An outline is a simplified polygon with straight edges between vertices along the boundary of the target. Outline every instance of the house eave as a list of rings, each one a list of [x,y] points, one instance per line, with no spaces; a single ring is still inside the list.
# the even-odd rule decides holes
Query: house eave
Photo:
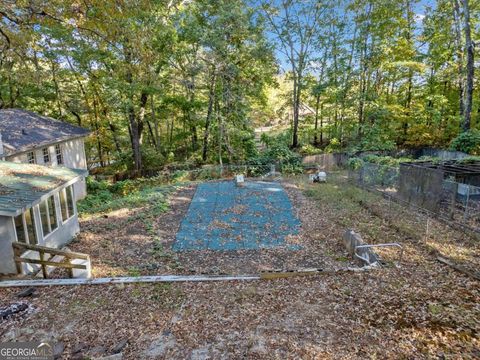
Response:
[[[26,146],[19,149],[15,149],[4,142],[4,147],[7,149],[13,149],[15,150],[9,150],[8,152],[4,152],[2,156],[6,158],[13,156],[21,155],[37,149],[52,145],[63,143],[69,141],[85,138],[90,135],[90,131],[89,133],[83,135],[79,135],[66,137],[62,139],[58,139],[54,141],[50,141],[36,144],[26,147]]]

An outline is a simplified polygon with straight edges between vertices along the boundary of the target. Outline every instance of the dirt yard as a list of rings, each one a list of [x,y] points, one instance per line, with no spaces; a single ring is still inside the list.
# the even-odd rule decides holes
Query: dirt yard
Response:
[[[122,209],[99,216],[90,216],[83,219],[81,223],[82,234],[68,247],[73,251],[88,253],[92,259],[94,277],[176,274],[251,274],[274,269],[323,268],[333,269],[345,267],[347,259],[343,256],[344,250],[342,243],[338,241],[318,241],[334,230],[335,226],[324,217],[319,215],[315,202],[305,196],[295,184],[286,181],[283,185],[302,224],[300,234],[286,238],[288,243],[300,245],[302,249],[293,251],[284,247],[258,250],[217,251],[205,250],[176,252],[171,249],[181,222],[187,211],[195,191],[195,185],[181,187],[169,197],[169,211],[158,214],[145,226],[145,219],[150,216],[144,214],[143,209]],[[148,230],[151,225],[154,235]]]
[[[181,188],[170,196],[170,211],[152,217],[141,209],[122,210],[82,219],[83,233],[70,249],[92,254],[95,277],[118,275],[214,273],[249,274],[268,269],[311,267],[338,269],[353,265],[343,247],[341,237],[346,228],[356,229],[370,243],[399,241],[406,249],[401,266],[394,266],[398,255],[392,250],[379,252],[390,266],[370,271],[329,273],[310,277],[244,282],[122,285],[39,288],[32,297],[20,299],[32,305],[28,312],[2,320],[0,324],[0,340],[51,340],[64,345],[63,358],[95,358],[121,352],[124,359],[222,359],[295,359],[432,359],[474,359],[480,357],[480,282],[436,261],[439,253],[478,271],[479,241],[432,220],[426,233],[422,217],[374,195],[352,187],[339,175],[327,184],[308,184],[302,179],[291,179],[283,184],[303,224],[297,240],[304,247],[297,251],[276,250],[226,253],[200,252],[175,253],[170,250],[176,231],[194,193],[194,185]],[[19,300],[16,296],[20,289],[2,289],[0,293],[1,304],[9,304]]]

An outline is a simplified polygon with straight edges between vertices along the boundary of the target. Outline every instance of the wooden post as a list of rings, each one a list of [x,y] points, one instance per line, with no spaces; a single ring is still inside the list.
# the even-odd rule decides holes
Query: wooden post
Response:
[[[73,268],[71,267],[68,268],[69,277],[72,278],[74,277]],[[71,262],[71,259],[70,258],[66,258],[66,262],[69,264],[73,264]]]
[[[426,226],[425,241],[425,243],[427,243],[429,238],[429,217],[427,217]]]
[[[14,247],[14,256],[17,273],[18,275],[22,275],[23,271],[22,270],[22,265],[21,261],[19,261],[16,259],[21,257],[21,253],[19,249]]]
[[[44,263],[41,264],[43,278],[45,279],[49,278],[48,277],[46,266]],[[44,259],[45,261],[44,256],[45,252],[43,250],[39,250],[39,253],[40,259],[43,263]]]

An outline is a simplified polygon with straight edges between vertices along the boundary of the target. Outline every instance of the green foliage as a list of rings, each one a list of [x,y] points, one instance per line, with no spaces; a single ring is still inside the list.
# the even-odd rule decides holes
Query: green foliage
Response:
[[[299,153],[303,155],[314,155],[323,153],[322,149],[317,148],[310,144],[306,144],[300,147]]]
[[[458,160],[458,163],[468,164],[471,163],[479,162],[480,160],[480,156],[468,156],[468,157]]]
[[[356,157],[352,157],[351,159],[350,157],[347,163],[347,167],[352,170],[357,170],[361,168],[364,164],[364,161],[360,158]]]
[[[87,183],[88,194],[86,198],[78,202],[77,206],[80,213],[85,214],[103,213],[123,208],[136,208],[146,206],[155,211],[161,212],[167,209],[166,197],[172,189],[172,186],[162,185],[163,180],[155,177],[151,178],[142,178],[134,180],[130,180],[120,181],[114,184],[110,184],[105,181],[97,181],[88,176]]]
[[[449,149],[464,152],[468,154],[475,155],[480,155],[480,130],[469,130],[471,131],[464,132],[457,136],[452,142]]]
[[[365,129],[365,133],[360,143],[360,150],[365,151],[390,151],[396,149],[396,145],[395,141],[391,137],[392,135],[388,133],[383,129],[380,126],[374,125]]]
[[[337,138],[332,138],[327,146],[326,145],[325,151],[326,153],[330,153],[339,152],[342,150],[342,145],[339,139]]]
[[[262,134],[262,141],[266,144],[267,148],[255,158],[250,159],[249,164],[268,165],[275,164],[279,166],[280,170],[284,173],[292,174],[301,173],[303,170],[300,155],[289,148],[290,138],[290,132],[283,132],[275,136],[269,136],[265,134]]]
[[[353,170],[358,170],[365,164],[373,164],[380,165],[387,168],[397,167],[401,163],[415,161],[409,157],[399,157],[397,158],[389,156],[382,156],[371,154],[361,157],[352,157],[348,160],[347,167]]]
[[[455,1],[438,0],[435,6],[425,7],[423,20],[415,18],[415,2],[362,1],[286,2],[229,0],[104,2],[65,1],[40,2],[34,8],[27,1],[7,1],[1,12],[6,21],[2,22],[0,38],[0,108],[24,108],[89,128],[93,132],[85,143],[88,161],[111,165],[106,173],[162,168],[165,164],[187,162],[196,166],[211,163],[239,163],[262,157],[256,151],[253,127],[269,124],[283,129],[297,126],[293,119],[293,102],[301,105],[298,127],[298,147],[304,155],[315,154],[320,132],[325,152],[393,150],[397,147],[447,146],[473,154],[480,154],[478,129],[457,136],[461,124],[458,70],[466,67],[457,45],[464,43],[463,11],[455,19]],[[262,141],[270,148],[277,142],[292,144],[293,135],[290,130],[274,137],[262,135]],[[281,63],[275,60],[275,50],[292,55],[281,58],[293,69],[275,78]],[[479,38],[477,17],[472,16],[472,38]],[[142,164],[135,163],[133,150],[138,144]],[[471,126],[479,126],[478,113],[473,111]],[[473,104],[479,103],[479,92],[474,90]],[[475,4],[471,14],[479,13]],[[359,35],[352,38],[353,28]]]

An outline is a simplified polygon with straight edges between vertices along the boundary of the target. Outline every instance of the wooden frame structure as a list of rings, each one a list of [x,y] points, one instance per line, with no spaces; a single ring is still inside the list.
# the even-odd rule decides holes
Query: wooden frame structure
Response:
[[[448,160],[437,163],[430,161],[426,161],[410,163],[401,163],[402,166],[432,169],[443,173],[444,177],[451,176],[455,177],[455,181],[473,185],[476,186],[480,186],[480,160],[465,161],[459,160]]]
[[[89,272],[90,268],[90,256],[86,254],[61,250],[43,246],[27,244],[19,242],[13,242],[12,245],[14,252],[14,259],[17,269],[18,274],[23,274],[22,263],[41,265],[40,266],[44,280],[48,278],[47,266],[64,268],[68,269],[70,278],[74,278],[74,269],[84,270]],[[31,251],[39,253],[38,259],[34,258],[22,257],[25,251]],[[76,260],[76,259],[85,260],[88,264],[76,264],[71,261]],[[63,257],[64,261],[54,261],[55,256]]]

